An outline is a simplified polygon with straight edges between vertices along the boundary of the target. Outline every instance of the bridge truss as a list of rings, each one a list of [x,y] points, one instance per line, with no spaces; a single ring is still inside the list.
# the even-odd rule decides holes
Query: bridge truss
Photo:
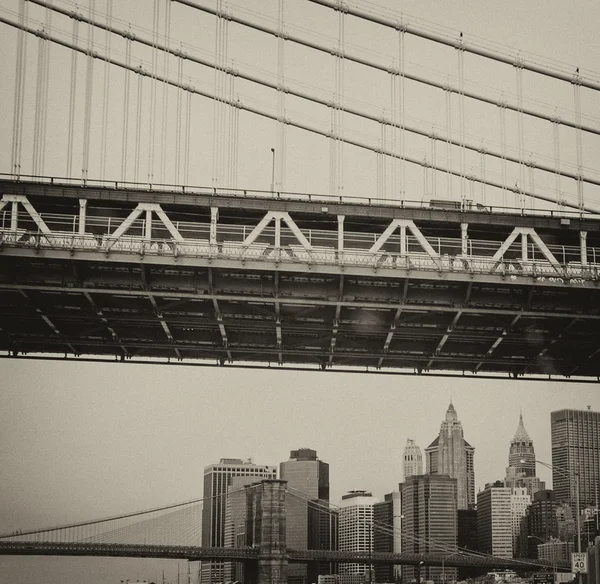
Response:
[[[394,206],[324,197],[313,201],[275,193],[246,193],[151,190],[118,184],[84,185],[3,180],[0,184],[1,244],[0,294],[2,325],[1,348],[13,356],[36,353],[114,357],[121,360],[155,359],[225,364],[257,362],[271,365],[423,372],[448,371],[478,374],[598,377],[600,342],[597,336],[600,243],[598,219],[576,213],[551,215],[496,212],[490,209],[434,209],[406,202]]]
[[[597,165],[600,121],[595,115],[600,83],[595,73],[540,63],[447,31],[442,33],[349,3],[309,0],[301,7],[327,28],[337,24],[337,37],[299,27],[280,0],[276,19],[218,0],[216,6],[194,0],[152,1],[153,11],[132,23],[124,2],[70,6],[69,1],[15,0],[0,15],[17,66],[6,74],[13,96],[11,159],[0,182],[0,347],[9,356],[39,355],[229,365],[240,364],[344,370],[556,377],[587,380],[599,377],[598,296],[600,174]],[[271,173],[256,168],[263,148]],[[374,30],[382,37],[379,52],[370,50]],[[441,71],[430,69],[429,49]],[[264,69],[251,61],[265,57]],[[549,89],[561,97],[548,101]]]

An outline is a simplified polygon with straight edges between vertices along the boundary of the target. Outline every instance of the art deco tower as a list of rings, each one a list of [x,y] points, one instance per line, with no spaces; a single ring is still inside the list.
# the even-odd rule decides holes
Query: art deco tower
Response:
[[[404,451],[403,458],[403,474],[404,480],[411,476],[423,474],[423,465],[421,448],[417,445],[413,439],[408,438]]]
[[[474,458],[474,448],[464,439],[462,424],[458,419],[457,414],[452,403],[450,403],[444,420],[441,425],[439,436],[425,449],[426,457],[426,470],[428,474],[435,474],[446,475],[457,480],[457,509],[467,509],[475,504]]]
[[[523,476],[530,477],[536,475],[535,462],[535,453],[533,443],[524,426],[522,414],[520,414],[519,423],[517,430],[510,444],[509,459],[509,466],[515,468],[518,473],[523,473]]]
[[[518,428],[510,444],[509,457],[509,465],[506,470],[505,486],[513,488],[524,487],[527,489],[527,493],[531,498],[537,491],[545,489],[545,483],[536,477],[535,454],[533,443],[524,426],[522,414],[521,413],[519,420]]]

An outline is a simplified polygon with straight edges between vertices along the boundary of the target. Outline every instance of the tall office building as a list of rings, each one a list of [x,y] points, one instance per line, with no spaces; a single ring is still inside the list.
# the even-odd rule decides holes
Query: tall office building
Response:
[[[415,440],[408,438],[405,447],[403,457],[403,474],[404,480],[410,476],[423,474],[423,465],[421,448],[415,443]]]
[[[552,474],[554,491],[558,501],[567,502],[575,509],[576,497],[576,474],[579,479],[579,489],[580,505],[582,509],[589,506],[596,506],[600,497],[600,413],[589,410],[573,410],[567,409],[551,412],[551,419]]]
[[[371,493],[363,490],[353,490],[342,496],[339,511],[339,551],[373,552],[373,526],[374,506],[378,501]],[[357,582],[357,575],[364,581],[374,581],[370,574],[371,566],[365,564],[349,563],[339,565],[340,582]]]
[[[524,426],[522,414],[520,414],[518,427],[511,442],[509,453],[509,466],[516,468],[518,472],[523,473],[523,476],[536,476],[535,457],[535,452],[533,442],[529,436]]]
[[[417,475],[407,478],[402,488],[402,551],[409,553],[420,553],[451,554],[457,550],[457,480],[448,476],[431,474],[432,475]],[[456,581],[457,569],[437,566],[422,566],[420,576],[421,581],[432,580],[437,583]],[[415,566],[403,566],[402,572],[403,582],[410,582],[417,577]]]
[[[233,477],[256,477],[256,480],[277,478],[277,469],[271,466],[256,465],[249,460],[223,458],[219,463],[207,466],[204,470],[204,488],[203,495],[204,501],[202,513],[202,547],[224,547],[225,541],[226,508],[228,491],[232,494],[228,488],[232,485]],[[202,562],[201,571],[201,584],[207,584],[221,583],[225,581],[226,562]]]
[[[401,490],[384,495],[384,502],[375,503],[373,507],[374,520],[373,537],[373,548],[375,552],[401,553],[401,538],[402,516],[401,500],[402,495]],[[389,564],[379,564],[374,567],[375,579],[376,582],[395,582],[400,580],[401,574],[401,566]]]
[[[224,538],[224,547],[243,547],[247,545],[247,495],[245,486],[255,483],[258,479],[254,476],[233,476],[227,491],[225,509]],[[223,562],[224,582],[244,581],[246,577],[244,570],[245,566],[243,561]]]
[[[512,553],[513,557],[517,557],[519,554],[519,545],[521,533],[521,522],[526,513],[527,510],[531,503],[531,497],[528,492],[526,487],[515,487],[511,489],[510,503],[511,505],[511,523],[512,545]]]
[[[474,448],[464,439],[462,424],[458,419],[457,414],[452,403],[450,403],[438,437],[425,449],[426,457],[426,473],[431,474],[447,475],[457,480],[457,509],[466,509],[473,506],[475,502],[474,457]]]
[[[318,459],[316,450],[302,448],[290,452],[290,460],[280,463],[280,478],[287,481],[288,493],[286,500],[286,528],[287,544],[290,548],[303,549],[334,549],[335,534],[332,534],[332,519],[329,508],[329,464]],[[329,563],[313,563],[308,564],[288,564],[288,584],[297,584],[317,582],[318,576],[332,573]]]
[[[524,426],[522,413],[519,418],[519,424],[514,436],[510,444],[509,455],[509,465],[506,469],[505,487],[514,488],[526,488],[528,496],[532,497],[537,491],[545,489],[545,483],[536,476],[536,463],[534,445]]]
[[[459,548],[470,550],[476,552],[478,548],[477,519],[477,509],[464,509],[457,511],[457,543]],[[479,576],[481,572],[480,568],[471,566],[458,567],[458,580],[461,581]]]
[[[559,505],[552,490],[543,490],[535,493],[532,502],[521,521],[520,548],[520,553],[521,557],[537,558],[537,545],[547,541],[558,537],[561,532],[559,525],[559,521],[561,517],[559,510]]]
[[[477,494],[477,525],[479,551],[503,558],[513,558],[511,503],[511,489],[504,486],[500,480],[495,483],[486,485],[485,489]]]

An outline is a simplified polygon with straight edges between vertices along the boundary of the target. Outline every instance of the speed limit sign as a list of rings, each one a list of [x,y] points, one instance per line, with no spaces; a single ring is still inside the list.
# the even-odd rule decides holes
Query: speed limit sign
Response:
[[[587,573],[587,552],[576,552],[572,554],[571,558],[572,560],[572,573]]]

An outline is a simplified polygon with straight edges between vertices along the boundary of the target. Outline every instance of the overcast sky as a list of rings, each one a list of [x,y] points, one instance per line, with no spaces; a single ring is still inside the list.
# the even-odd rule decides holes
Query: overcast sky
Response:
[[[401,478],[401,456],[408,436],[424,448],[435,438],[451,398],[468,440],[475,448],[476,488],[504,476],[510,440],[516,430],[520,409],[540,460],[550,461],[550,412],[562,408],[600,409],[599,385],[478,379],[248,370],[206,367],[152,366],[128,364],[1,360],[0,365],[0,531],[5,532],[100,517],[201,497],[203,467],[225,457],[252,458],[256,463],[276,465],[287,458],[291,449],[311,447],[329,464],[333,503],[349,489],[369,489],[379,498],[396,487]],[[600,19],[600,5],[593,0],[566,3],[561,0],[497,1],[386,0],[378,3],[385,12],[402,10],[409,23],[412,15],[454,34],[496,44],[498,50],[534,53],[541,60],[561,61],[565,70],[595,71],[600,48],[596,27]],[[163,567],[174,580],[177,568],[174,562],[43,558],[0,558],[0,583],[101,584],[125,579],[160,578]],[[270,180],[270,148],[277,140],[277,127],[242,113],[241,134],[256,127],[257,140],[244,140],[240,148],[239,187],[268,188]],[[1,115],[0,171],[9,172],[16,32],[0,23],[0,70],[3,80],[0,96],[6,104]],[[291,131],[285,181],[291,190],[325,192],[329,188],[328,171],[302,153],[293,164],[293,153],[312,150],[313,138],[299,138]],[[300,0],[285,0],[293,26],[311,28],[327,20],[331,37],[338,35],[334,17],[324,9]],[[346,150],[347,163],[360,169],[346,169],[346,190],[374,188],[375,156]],[[121,18],[143,20],[145,28],[151,27],[151,0],[123,2]],[[214,21],[206,18],[182,38],[173,27],[172,42],[202,43],[205,35],[214,41]],[[374,29],[347,19],[349,30],[358,30],[356,39],[347,33],[346,41],[380,50],[381,39],[368,37]],[[198,157],[189,172],[195,184],[212,184],[212,165]],[[47,174],[64,175],[66,158],[49,147],[43,169]],[[243,2],[246,11],[276,19],[277,1]],[[254,44],[231,24],[231,52],[245,53]],[[57,52],[54,57],[68,65],[53,92],[68,96],[70,55]],[[265,45],[266,57],[250,52],[245,59],[265,69],[273,65],[272,45]],[[444,79],[445,60],[432,57],[426,64]],[[597,166],[599,150],[585,142],[585,160]],[[598,102],[585,95],[585,115],[598,117]],[[106,178],[122,169],[116,154],[108,159]],[[50,135],[54,124],[66,127],[64,113],[48,121]],[[313,145],[326,161],[329,147],[324,140]],[[16,11],[17,1],[0,0],[0,7]],[[357,93],[355,98],[377,104],[377,96]],[[479,86],[495,83],[489,76],[471,80]],[[306,83],[321,84],[318,66]],[[301,53],[290,75],[301,77]],[[539,150],[551,157],[552,145],[542,144]],[[411,112],[416,120],[427,118],[427,111]],[[556,102],[568,108],[572,93]],[[92,167],[100,170],[98,152],[94,153]],[[69,34],[71,23],[55,19]],[[564,152],[564,158],[573,161],[573,148]],[[539,475],[550,482],[549,473],[541,467]],[[528,82],[537,101],[540,89]],[[202,136],[193,135],[192,144],[202,144]],[[35,97],[28,95],[30,118]],[[97,11],[104,12],[104,2],[96,0]],[[507,84],[507,93],[514,93],[514,81]],[[246,97],[259,99],[259,92]]]

